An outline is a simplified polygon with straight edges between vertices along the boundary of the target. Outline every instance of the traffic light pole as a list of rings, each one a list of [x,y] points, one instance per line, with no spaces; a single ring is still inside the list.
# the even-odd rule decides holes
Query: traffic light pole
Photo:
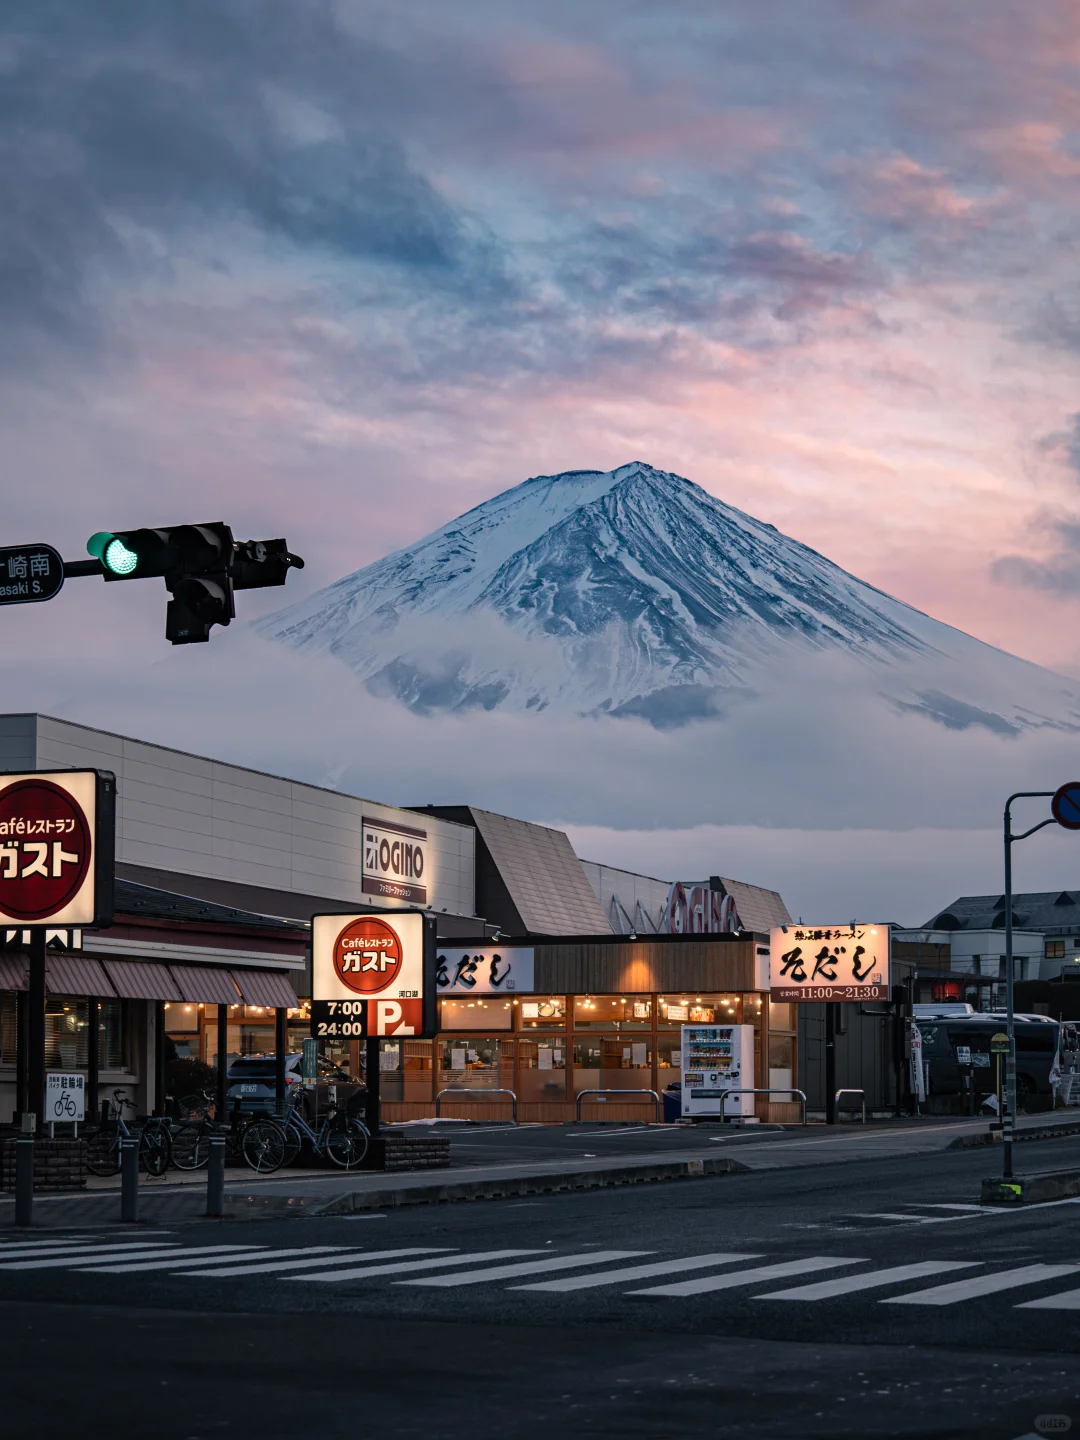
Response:
[[[45,929],[38,927],[30,930],[28,997],[29,1024],[28,1029],[28,1061],[29,1081],[27,1101],[28,1110],[36,1116],[36,1131],[40,1135],[44,1128],[46,1077],[46,989],[45,966]]]
[[[1011,830],[1011,804],[1019,798],[1051,798],[1058,792],[1016,792],[1007,799],[1004,812],[1003,833],[1004,847],[1006,982],[1006,998],[1008,1049],[1006,1060],[1005,1102],[1002,1118],[1003,1160],[1003,1177],[1010,1180],[1013,1176],[1013,1143],[1016,1111],[1015,963],[1013,948],[1012,851],[1013,844],[1056,822],[1055,817],[1048,818],[1019,835],[1014,835]]]

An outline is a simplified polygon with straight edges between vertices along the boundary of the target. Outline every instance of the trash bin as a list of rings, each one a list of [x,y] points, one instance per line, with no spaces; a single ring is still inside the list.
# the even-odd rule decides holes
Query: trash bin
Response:
[[[663,1107],[663,1117],[665,1123],[673,1123],[681,1120],[681,1082],[673,1082],[666,1087],[662,1095]]]

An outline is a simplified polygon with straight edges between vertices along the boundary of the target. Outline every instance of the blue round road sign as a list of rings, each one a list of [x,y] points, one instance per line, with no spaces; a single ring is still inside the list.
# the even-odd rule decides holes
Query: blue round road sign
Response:
[[[1051,812],[1058,824],[1070,830],[1080,830],[1080,781],[1066,783],[1058,789],[1051,801]]]

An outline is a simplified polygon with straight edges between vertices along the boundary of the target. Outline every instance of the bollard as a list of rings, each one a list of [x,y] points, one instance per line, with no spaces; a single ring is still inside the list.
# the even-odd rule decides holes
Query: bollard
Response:
[[[17,1137],[15,1144],[15,1226],[31,1226],[32,1220],[34,1177],[34,1141],[31,1135]]]
[[[137,1138],[123,1138],[120,1143],[121,1173],[121,1221],[125,1223],[134,1223],[138,1221],[139,1152]]]
[[[220,1135],[210,1137],[207,1176],[207,1202],[206,1215],[210,1218],[222,1218],[223,1208],[225,1173],[225,1137]]]

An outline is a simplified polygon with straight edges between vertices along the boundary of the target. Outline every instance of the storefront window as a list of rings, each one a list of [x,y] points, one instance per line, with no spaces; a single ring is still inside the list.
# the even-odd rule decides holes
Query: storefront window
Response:
[[[87,1071],[88,1066],[89,1004],[87,999],[79,997],[48,996],[46,1002],[46,1065],[47,1069]],[[126,1069],[125,1023],[125,1002],[115,999],[99,1000],[98,1010],[99,1036],[98,1066],[102,1070]],[[14,1059],[14,1014],[12,1014],[12,1059]]]
[[[526,1030],[532,1029],[559,1030],[565,1029],[565,996],[533,996],[520,999],[518,1005],[521,1029]]]
[[[574,1002],[574,1030],[602,1029],[607,1030],[649,1030],[651,1026],[651,1001],[648,996],[577,996]]]
[[[657,1089],[662,1090],[673,1081],[680,1079],[682,1065],[681,1034],[677,1031],[659,1034],[657,1041]]]
[[[790,1031],[795,1029],[794,1016],[794,1007],[791,1003],[783,1002],[769,1001],[769,1024],[770,1030]]]
[[[658,998],[658,1025],[662,1027],[686,1024],[728,1024],[743,1023],[741,997],[737,994],[701,994],[697,995],[667,995]],[[747,1014],[745,1023],[759,1023],[759,1017]]]
[[[513,1088],[513,1042],[491,1036],[471,1036],[437,1042],[440,1052],[439,1088],[465,1088],[474,1089]]]
[[[513,1002],[500,996],[445,999],[440,1001],[440,1029],[444,1031],[471,1030],[511,1030],[513,1026]]]
[[[552,1036],[547,1038],[521,1039],[518,1043],[518,1067],[519,1071],[518,1098],[521,1102],[549,1102],[562,1103],[565,1099],[566,1050],[562,1037]]]
[[[584,1089],[626,1089],[651,1088],[652,1046],[648,1037],[637,1040],[621,1034],[616,1036],[591,1035],[575,1040],[573,1054],[573,1086],[575,1094]]]

